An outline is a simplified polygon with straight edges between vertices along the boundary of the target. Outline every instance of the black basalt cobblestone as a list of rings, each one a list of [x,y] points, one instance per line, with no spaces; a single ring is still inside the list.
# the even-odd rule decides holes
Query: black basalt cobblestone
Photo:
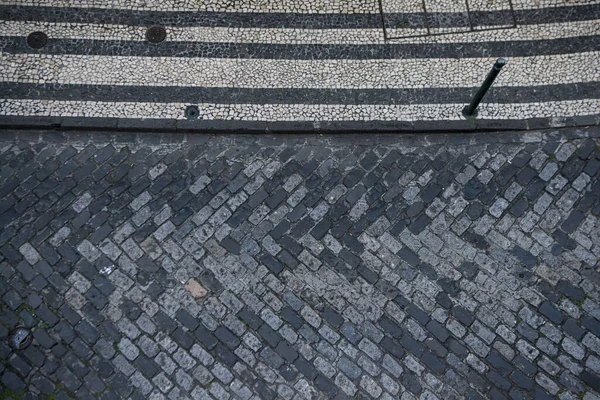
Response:
[[[253,398],[558,398],[597,398],[600,385],[600,279],[595,270],[600,256],[597,148],[600,133],[593,129],[495,136],[493,144],[484,136],[368,136],[332,137],[224,137],[138,135],[130,142],[108,135],[3,133],[0,138],[1,237],[0,266],[0,337],[19,324],[33,328],[34,344],[18,353],[0,344],[0,385],[16,395],[88,398]],[[547,180],[543,169],[556,162],[555,174]],[[19,177],[22,170],[34,179]]]

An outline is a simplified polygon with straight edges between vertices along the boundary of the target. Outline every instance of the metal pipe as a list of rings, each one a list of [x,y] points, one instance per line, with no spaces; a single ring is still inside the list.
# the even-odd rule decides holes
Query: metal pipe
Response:
[[[464,116],[467,118],[475,115],[476,110],[481,101],[489,89],[500,72],[500,71],[506,64],[506,60],[503,58],[498,58],[490,72],[488,74],[485,80],[480,88],[477,92],[468,106],[464,107],[462,111]]]

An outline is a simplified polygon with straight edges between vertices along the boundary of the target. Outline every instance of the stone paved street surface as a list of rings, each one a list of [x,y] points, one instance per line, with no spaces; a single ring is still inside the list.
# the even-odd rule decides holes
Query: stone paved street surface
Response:
[[[383,131],[424,131],[492,129],[540,129],[551,127],[599,125],[600,117],[600,0],[135,0],[0,0],[0,126],[123,128],[216,131]],[[481,85],[496,59],[502,57],[508,61],[475,117],[467,120],[460,112]],[[164,33],[154,35],[152,28],[164,28]],[[194,113],[186,114],[187,107],[196,107]]]
[[[0,135],[0,382],[3,398],[196,399],[502,399],[600,399],[600,147],[599,128],[496,135],[357,136],[235,136],[78,133],[6,131]],[[34,342],[24,350],[12,350],[5,339],[16,325],[32,328]]]

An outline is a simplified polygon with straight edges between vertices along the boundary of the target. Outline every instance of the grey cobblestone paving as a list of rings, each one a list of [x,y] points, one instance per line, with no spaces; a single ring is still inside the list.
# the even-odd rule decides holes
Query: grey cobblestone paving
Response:
[[[0,137],[0,323],[0,381],[4,398],[195,399],[284,399],[365,398],[391,399],[525,398],[594,399],[600,398],[600,229],[600,130],[593,128],[517,135],[392,136],[202,136],[3,133]],[[13,326],[32,327],[35,341],[26,350],[12,351],[4,340]]]

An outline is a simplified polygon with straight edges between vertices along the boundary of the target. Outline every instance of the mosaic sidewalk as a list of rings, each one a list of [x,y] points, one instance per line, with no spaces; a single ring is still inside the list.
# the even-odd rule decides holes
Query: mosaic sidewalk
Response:
[[[493,135],[222,136],[133,134],[4,132],[0,137],[0,388],[4,399],[295,399],[600,399],[600,129]],[[12,351],[5,340],[10,330],[19,325],[33,329],[34,342],[24,350]]]
[[[405,0],[285,1],[273,0],[199,1],[51,0],[35,1],[0,1],[0,124],[4,126],[87,127],[131,129],[269,131],[411,130],[534,129],[549,127],[598,125],[600,113],[600,2],[596,0],[479,0],[409,1]],[[461,113],[499,56],[509,61],[474,119],[466,120]],[[166,28],[166,39],[158,44],[147,41],[146,30],[153,25]],[[47,42],[38,50],[27,45],[27,36],[37,31],[47,34]],[[184,113],[188,106],[199,107],[192,118]]]

